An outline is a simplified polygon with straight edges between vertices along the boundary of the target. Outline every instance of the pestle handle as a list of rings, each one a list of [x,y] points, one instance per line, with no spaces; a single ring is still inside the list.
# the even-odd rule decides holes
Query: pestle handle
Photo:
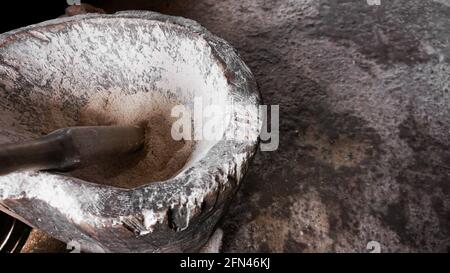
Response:
[[[143,128],[136,126],[93,126],[91,127],[72,127],[60,129],[36,140],[21,143],[0,145],[0,175],[8,174],[15,171],[28,170],[60,170],[62,171],[83,166],[106,157],[128,153],[136,151],[144,146],[145,132]]]

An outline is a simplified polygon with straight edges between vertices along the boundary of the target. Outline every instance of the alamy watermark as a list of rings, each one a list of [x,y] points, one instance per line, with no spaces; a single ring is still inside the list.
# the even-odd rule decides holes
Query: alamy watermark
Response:
[[[368,5],[373,6],[380,6],[381,4],[381,0],[366,0]]]
[[[66,246],[66,250],[70,253],[81,253],[81,244],[78,242],[74,240],[72,240],[68,242]]]
[[[81,5],[81,0],[67,0],[67,4],[70,5]]]
[[[375,241],[369,241],[366,246],[366,248],[369,252],[370,253],[381,253],[381,244],[379,242]]]
[[[171,135],[174,140],[193,140],[198,141],[203,140],[210,141],[227,140],[256,142],[258,138],[261,140],[260,150],[264,151],[274,151],[278,149],[279,141],[279,105],[274,105],[270,106],[264,105],[259,106],[253,105],[242,105],[238,104],[228,105],[206,105],[201,97],[198,97],[193,99],[193,104],[190,108],[184,105],[177,105],[171,109],[171,116],[177,119],[172,125]]]

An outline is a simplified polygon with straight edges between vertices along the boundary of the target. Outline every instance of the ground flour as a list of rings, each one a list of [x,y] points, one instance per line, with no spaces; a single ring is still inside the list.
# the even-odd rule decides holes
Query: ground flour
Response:
[[[178,103],[177,101],[163,96],[157,93],[141,93],[129,95],[125,95],[120,92],[102,92],[90,98],[89,102],[80,112],[79,125],[85,126],[104,125],[140,125],[146,127],[145,149],[135,154],[114,158],[71,172],[72,176],[88,181],[120,187],[131,188],[152,182],[165,180],[175,175],[184,165],[192,152],[193,146],[192,141],[174,141],[171,136],[171,127],[175,119],[170,115],[172,107]]]

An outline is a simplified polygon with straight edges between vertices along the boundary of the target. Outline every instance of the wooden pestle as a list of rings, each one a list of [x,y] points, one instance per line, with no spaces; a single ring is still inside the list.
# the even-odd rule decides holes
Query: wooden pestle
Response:
[[[0,145],[0,175],[4,175],[15,171],[32,170],[52,170],[65,171],[84,166],[96,161],[109,157],[134,152],[142,148],[144,144],[145,132],[143,128],[136,126],[93,126],[91,127],[70,127],[57,130],[45,136],[35,140],[22,143],[8,144]]]

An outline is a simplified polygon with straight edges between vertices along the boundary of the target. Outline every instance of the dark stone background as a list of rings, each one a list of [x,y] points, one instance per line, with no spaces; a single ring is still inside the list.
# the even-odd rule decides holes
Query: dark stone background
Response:
[[[450,251],[450,36],[450,1],[398,0],[381,0],[381,6],[371,6],[364,0],[317,1],[309,0],[245,0],[241,1],[181,0],[177,1],[111,1],[107,7],[100,0],[94,3],[110,11],[143,8],[194,19],[235,46],[256,76],[265,104],[280,104],[280,145],[278,151],[258,153],[242,188],[221,225],[225,232],[224,252],[252,252],[259,251],[282,252],[351,251],[364,252],[369,241],[379,241],[382,251]]]
[[[381,251],[411,252],[450,251],[450,43],[450,0],[381,0],[381,6],[369,6],[366,0],[236,0],[232,1],[202,0],[112,0],[108,1],[88,1],[110,12],[127,9],[147,9],[194,19],[235,46],[255,75],[266,104],[280,104],[280,146],[276,152],[258,152],[242,188],[221,225],[225,233],[223,251],[228,252],[366,252],[367,243],[373,240],[381,243]]]

